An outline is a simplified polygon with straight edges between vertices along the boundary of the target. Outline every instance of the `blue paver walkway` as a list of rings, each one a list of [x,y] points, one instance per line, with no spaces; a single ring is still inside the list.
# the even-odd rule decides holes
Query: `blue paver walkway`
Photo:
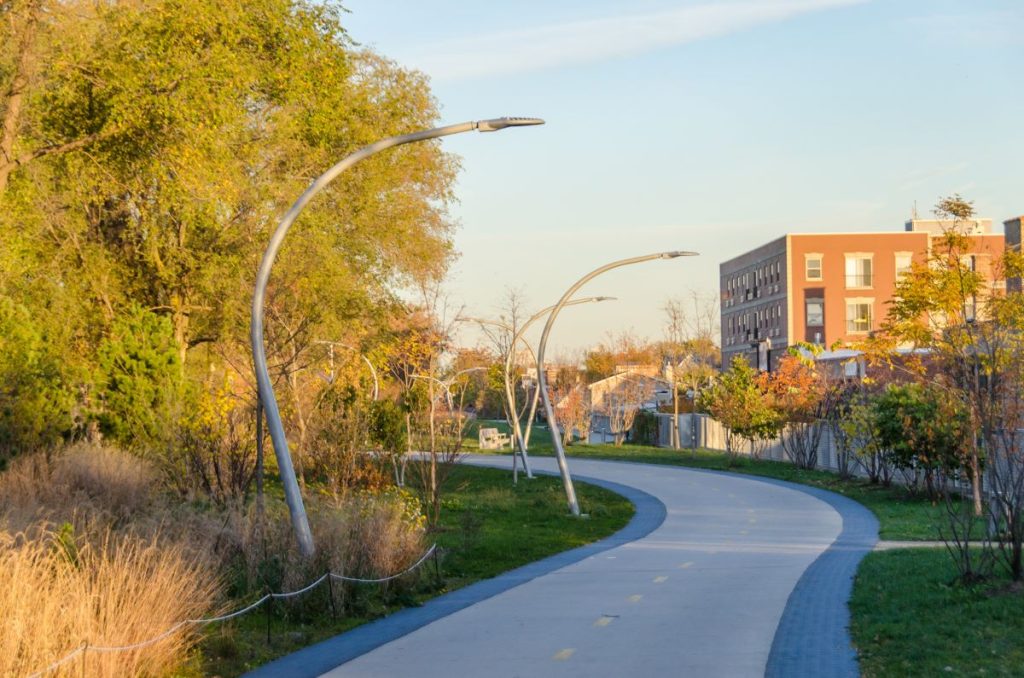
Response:
[[[622,493],[637,504],[637,515],[625,530],[601,542],[549,558],[401,612],[283,658],[250,674],[258,676],[453,676],[597,676],[608,675],[773,676],[856,676],[856,660],[848,641],[846,601],[857,562],[875,541],[877,526],[867,509],[839,495],[780,481],[672,467],[572,459],[572,469],[588,480]],[[509,464],[503,458],[477,457],[470,461],[490,465]],[[554,471],[552,459],[536,459],[536,466]]]

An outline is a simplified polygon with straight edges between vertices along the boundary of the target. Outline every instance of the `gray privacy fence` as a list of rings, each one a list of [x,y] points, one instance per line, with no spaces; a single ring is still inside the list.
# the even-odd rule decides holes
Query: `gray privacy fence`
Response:
[[[679,414],[680,447],[686,449],[704,448],[721,451],[726,451],[726,428],[718,421],[705,414]],[[827,426],[824,425],[818,448],[817,469],[838,471],[836,448],[832,434]],[[672,414],[658,413],[658,436],[657,443],[659,447],[670,447],[671,439]],[[778,461],[788,461],[780,441],[776,438],[760,453],[760,458]],[[736,451],[741,455],[751,455],[751,449],[747,442],[741,440]],[[853,472],[858,473],[859,469],[853,468]]]
[[[706,414],[679,414],[680,448],[685,449],[703,448],[720,451],[726,450],[726,427]],[[838,453],[831,428],[823,423],[817,451],[816,469],[839,472]],[[657,445],[664,448],[671,447],[671,428],[672,414],[657,413],[658,429]],[[922,479],[914,469],[894,469],[890,471],[892,484],[911,485]],[[759,454],[761,459],[789,462],[780,441],[777,437]],[[993,454],[987,463],[1001,468],[989,470],[990,478],[993,470],[1001,472],[1004,478],[1009,471],[1005,454]],[[971,484],[966,475],[960,475],[952,479],[953,487],[962,492],[970,492]],[[848,470],[854,476],[865,478],[869,475],[863,466],[852,460]],[[983,492],[990,500],[998,490],[990,479],[983,483]],[[741,439],[736,451],[739,455],[751,456],[750,444]],[[1024,440],[1024,429],[1018,432],[1019,439]]]
[[[213,623],[226,621],[252,612],[269,601],[300,596],[317,588],[326,581],[330,586],[333,581],[367,584],[385,583],[401,577],[417,569],[425,563],[429,557],[437,552],[436,542],[412,565],[401,572],[380,578],[359,578],[340,575],[329,571],[311,583],[295,591],[278,593],[270,592],[259,599],[240,609],[226,614],[208,618],[182,620],[172,624],[162,633],[143,641],[126,645],[103,645],[86,642],[48,666],[30,675],[29,678],[40,678],[81,656],[83,661],[83,676],[85,669],[84,659],[87,653],[104,653],[121,652],[138,650],[161,641],[182,629],[191,626],[203,626]],[[334,606],[332,586],[331,606]],[[269,638],[269,615],[268,617],[268,642]]]

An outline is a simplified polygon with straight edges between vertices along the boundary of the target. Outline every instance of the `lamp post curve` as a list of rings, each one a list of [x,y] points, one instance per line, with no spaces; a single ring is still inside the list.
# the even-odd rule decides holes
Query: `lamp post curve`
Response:
[[[683,251],[670,251],[619,260],[609,263],[594,270],[582,277],[566,291],[549,315],[541,337],[537,353],[538,367],[543,365],[547,340],[558,314],[575,292],[596,276],[613,269],[657,259],[672,259],[683,256],[694,256],[698,253]],[[547,381],[544,369],[539,369],[538,380],[558,465],[570,511],[575,516],[580,516],[580,511],[573,484],[567,463],[559,429],[547,390]]]
[[[329,357],[331,369],[330,380],[333,384],[334,374],[334,347],[338,346],[357,353],[358,356],[368,368],[373,382],[372,400],[377,401],[379,398],[379,389],[380,391],[379,377],[376,368],[370,359],[356,348],[343,342],[323,340],[316,340],[315,344],[325,345],[329,346]]]
[[[521,340],[536,365],[536,353],[522,337],[526,330],[535,322],[544,316],[555,307],[553,305],[540,310],[527,319],[519,328],[515,328],[506,321],[476,317],[466,317],[462,319],[484,325],[492,325],[512,333],[503,369],[503,377],[506,405],[509,415],[509,426],[515,448],[513,452],[513,471],[515,480],[517,468],[515,462],[517,449],[528,478],[534,478],[528,460],[527,449],[529,422],[526,437],[522,431],[519,418],[521,412],[517,411],[514,386],[512,382],[512,364],[516,346]],[[575,299],[567,302],[564,306],[569,306],[611,300],[615,297],[598,296]],[[530,406],[528,423],[535,414],[539,396],[539,389],[535,389]]]
[[[528,456],[528,448],[530,431],[539,400],[540,390],[538,381],[538,386],[534,391],[526,421],[526,429],[525,433],[520,430],[518,419],[516,419],[516,429],[515,433],[525,467]],[[539,311],[530,317],[515,333],[511,341],[512,348],[521,340],[526,331],[532,324],[544,317],[555,309],[555,305],[551,305]],[[564,303],[562,307],[590,303],[596,303],[615,300],[615,297],[607,296],[595,296],[570,300]],[[514,353],[510,351],[506,359],[505,372],[506,378],[510,380]],[[538,376],[538,380],[542,366],[535,352],[531,350]],[[528,467],[527,468],[528,477],[532,477]]]
[[[317,178],[296,201],[284,216],[273,234],[263,257],[257,274],[251,309],[250,337],[259,399],[264,409],[268,429],[273,445],[293,529],[302,555],[309,559],[315,552],[315,546],[297,480],[281,418],[279,407],[271,384],[264,343],[264,311],[266,290],[273,264],[286,234],[301,212],[312,199],[344,171],[360,161],[379,152],[399,145],[432,139],[475,130],[483,132],[495,131],[509,127],[527,126],[543,124],[541,119],[512,117],[467,122],[386,138],[359,149],[333,166]]]

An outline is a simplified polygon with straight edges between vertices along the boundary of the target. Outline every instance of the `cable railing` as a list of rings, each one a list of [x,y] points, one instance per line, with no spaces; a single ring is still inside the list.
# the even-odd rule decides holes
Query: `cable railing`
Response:
[[[291,592],[268,593],[252,603],[236,611],[212,617],[178,621],[158,635],[143,641],[126,645],[114,645],[108,646],[91,644],[87,641],[63,657],[44,668],[32,674],[27,678],[39,678],[57,669],[79,656],[88,652],[105,653],[120,652],[137,650],[160,642],[186,626],[203,626],[213,623],[221,622],[242,616],[258,608],[268,601],[274,599],[286,599],[302,595],[315,589],[325,581],[331,580],[355,583],[376,584],[388,582],[402,577],[421,567],[437,550],[436,542],[427,549],[417,561],[401,572],[380,578],[362,578],[345,576],[328,571],[310,584]]]

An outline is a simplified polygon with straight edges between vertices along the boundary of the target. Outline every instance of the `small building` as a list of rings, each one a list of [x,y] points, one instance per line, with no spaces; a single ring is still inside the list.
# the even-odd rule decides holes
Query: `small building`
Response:
[[[641,409],[656,409],[660,405],[672,402],[672,383],[664,378],[639,373],[621,372],[588,385],[590,407],[595,412],[606,410],[614,401],[634,403]]]
[[[591,384],[587,387],[591,416],[589,441],[593,443],[613,442],[616,436],[615,431],[628,431],[630,422],[638,410],[657,410],[659,406],[672,402],[672,383],[666,379],[637,372],[621,372]]]

